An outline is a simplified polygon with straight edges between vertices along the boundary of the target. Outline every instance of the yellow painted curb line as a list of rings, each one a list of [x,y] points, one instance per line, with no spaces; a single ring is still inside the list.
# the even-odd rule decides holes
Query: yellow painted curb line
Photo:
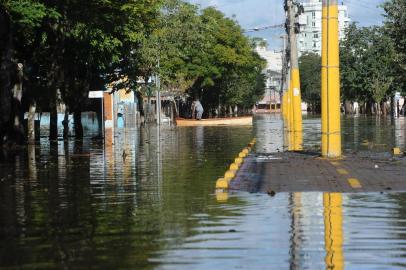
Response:
[[[362,186],[359,180],[355,178],[349,178],[348,181],[352,188],[358,189],[363,187]]]
[[[338,171],[337,172],[341,175],[348,175],[349,173],[347,170],[340,168],[336,170]]]

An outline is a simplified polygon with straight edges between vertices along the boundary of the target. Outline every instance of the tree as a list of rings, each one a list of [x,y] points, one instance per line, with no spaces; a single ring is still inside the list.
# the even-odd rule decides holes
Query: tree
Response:
[[[341,44],[340,56],[341,64],[341,73],[342,99],[345,101],[357,101],[364,105],[367,113],[386,113],[386,109],[383,108],[384,102],[392,97],[397,87],[397,83],[395,78],[399,69],[396,62],[397,56],[393,42],[388,35],[386,27],[369,27],[359,28],[353,23],[347,30],[346,38]],[[375,102],[379,105],[375,107]]]
[[[71,0],[5,0],[0,3],[0,45],[1,49],[0,90],[0,144],[6,138],[11,141],[25,136],[22,127],[22,117],[26,111],[30,112],[30,129],[36,111],[51,111],[50,132],[50,139],[57,139],[57,105],[63,102],[66,106],[65,121],[73,111],[75,126],[75,135],[80,138],[83,133],[81,123],[81,112],[90,105],[87,96],[90,90],[103,89],[105,85],[117,82],[113,91],[124,87],[135,92],[142,98],[143,92],[138,84],[141,76],[147,85],[142,89],[153,89],[147,84],[152,76],[159,75],[164,91],[187,93],[191,96],[200,96],[209,110],[219,106],[239,106],[249,108],[264,93],[264,77],[261,73],[266,63],[253,50],[254,41],[244,36],[242,29],[234,19],[226,18],[224,14],[213,8],[199,10],[197,6],[178,0],[91,0],[87,1]],[[13,98],[13,88],[18,90],[17,98]],[[63,136],[67,136],[67,120]]]
[[[299,59],[299,68],[301,75],[301,82],[302,96],[303,100],[309,104],[311,111],[320,113],[321,111],[321,58],[318,54],[310,53],[304,53]]]

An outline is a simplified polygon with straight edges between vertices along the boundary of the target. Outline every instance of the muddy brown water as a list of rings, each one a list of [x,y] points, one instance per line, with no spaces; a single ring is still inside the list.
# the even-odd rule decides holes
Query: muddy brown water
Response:
[[[43,138],[40,145],[30,147],[0,164],[0,269],[402,269],[406,267],[406,195],[402,193],[334,194],[324,193],[280,193],[273,197],[263,194],[253,194],[242,192],[216,194],[214,188],[216,179],[223,174],[229,164],[237,154],[254,136],[258,139],[257,151],[261,153],[284,151],[281,120],[273,116],[258,116],[253,127],[218,127],[164,128],[159,132],[154,128],[149,129],[120,131],[114,146],[104,148],[99,141],[86,138],[82,141],[60,141],[50,144]],[[386,154],[394,146],[405,147],[405,122],[404,118],[393,121],[381,118],[354,117],[343,119],[343,139],[345,151]],[[316,117],[306,117],[304,121],[304,134],[305,148],[317,150],[320,146],[320,120]]]

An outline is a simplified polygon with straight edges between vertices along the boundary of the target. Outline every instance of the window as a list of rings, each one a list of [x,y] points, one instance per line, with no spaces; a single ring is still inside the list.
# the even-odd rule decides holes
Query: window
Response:
[[[313,42],[313,48],[316,48],[317,47],[317,43],[315,42]]]
[[[315,39],[319,38],[319,34],[317,33],[315,33],[314,36],[314,38],[317,38]]]
[[[315,27],[316,25],[316,23],[314,22],[312,22],[312,27]]]
[[[312,15],[312,19],[315,20],[316,16],[316,14],[313,10]]]

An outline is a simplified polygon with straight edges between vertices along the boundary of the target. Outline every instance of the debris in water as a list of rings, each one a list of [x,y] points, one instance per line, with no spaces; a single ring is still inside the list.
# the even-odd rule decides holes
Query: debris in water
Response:
[[[267,194],[272,197],[274,197],[276,194],[276,192],[272,190],[268,189],[270,190],[267,190]]]

